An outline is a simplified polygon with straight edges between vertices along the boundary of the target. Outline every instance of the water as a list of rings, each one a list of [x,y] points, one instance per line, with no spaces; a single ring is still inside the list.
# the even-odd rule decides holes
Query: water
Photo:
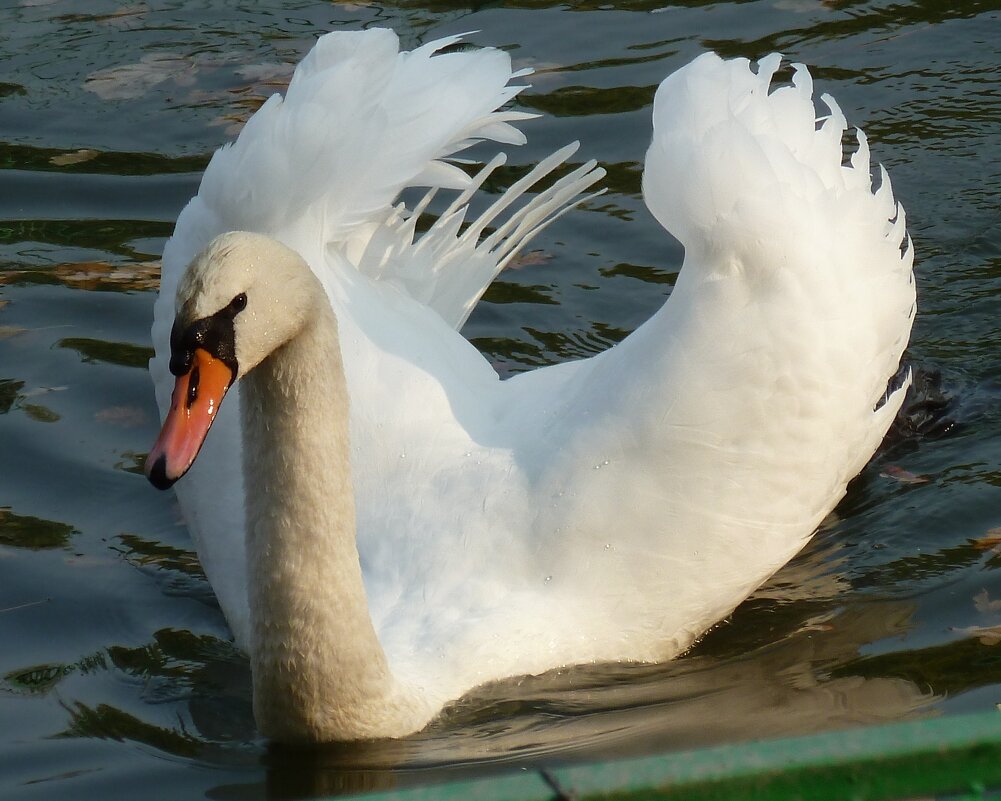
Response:
[[[999,411],[1001,254],[997,10],[990,3],[850,3],[789,0],[754,4],[621,2],[600,5],[486,4],[259,3],[244,11],[218,1],[194,12],[181,3],[76,3],[47,0],[8,0],[0,14],[0,564],[0,796],[16,798],[286,797],[395,786],[522,766],[645,753],[897,719],[991,709],[1001,701],[1001,415]],[[407,47],[449,33],[478,30],[472,41],[510,48],[516,64],[538,70],[519,103],[546,116],[524,126],[531,144],[513,151],[505,180],[573,138],[609,169],[609,194],[542,234],[518,268],[504,273],[464,329],[502,373],[586,355],[614,343],[646,318],[671,290],[682,252],[645,212],[638,192],[652,96],[659,79],[706,48],[754,58],[775,49],[811,65],[816,79],[868,133],[875,157],[889,166],[917,246],[920,313],[907,359],[924,371],[939,371],[949,421],[903,439],[870,465],[806,551],[681,660],[662,666],[590,668],[484,689],[449,711],[444,725],[405,742],[308,750],[270,748],[253,729],[247,660],[234,649],[171,496],[150,489],[137,468],[156,433],[156,414],[145,366],[158,254],[210,153],[281,81],[321,31],[375,25],[394,26]]]

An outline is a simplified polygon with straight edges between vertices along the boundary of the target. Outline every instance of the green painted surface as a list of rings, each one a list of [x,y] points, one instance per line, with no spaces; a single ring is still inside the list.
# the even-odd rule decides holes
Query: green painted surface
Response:
[[[725,746],[610,763],[555,769],[546,773],[522,770],[509,776],[362,796],[369,801],[437,801],[466,798],[470,801],[529,801],[555,799],[587,801],[591,799],[717,801],[793,801],[872,801],[941,798],[951,801],[975,801],[1001,797],[1001,713],[992,713],[909,722],[802,737]]]

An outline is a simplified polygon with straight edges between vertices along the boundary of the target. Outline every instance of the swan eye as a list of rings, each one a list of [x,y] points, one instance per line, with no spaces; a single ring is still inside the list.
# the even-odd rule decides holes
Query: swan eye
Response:
[[[247,296],[245,293],[241,293],[236,295],[229,304],[229,309],[234,315],[244,310],[247,304]]]

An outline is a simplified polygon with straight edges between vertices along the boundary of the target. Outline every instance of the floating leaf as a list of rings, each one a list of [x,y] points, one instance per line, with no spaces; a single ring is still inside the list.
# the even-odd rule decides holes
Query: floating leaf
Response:
[[[89,74],[84,82],[84,89],[92,92],[104,100],[133,100],[141,97],[155,87],[169,80],[173,80],[177,85],[188,85],[193,82],[197,69],[193,60],[189,57],[168,53],[151,53],[141,58],[140,62],[102,69]]]
[[[996,612],[1001,612],[1001,600],[991,600],[988,591],[984,589],[974,597],[974,605],[978,612],[985,614]]]
[[[144,410],[137,406],[113,406],[102,409],[95,413],[94,417],[96,421],[115,425],[127,428],[134,428],[144,425],[148,419]]]
[[[0,326],[0,340],[13,337],[22,333],[27,329],[14,326]]]
[[[976,627],[958,628],[954,630],[968,635],[978,640],[981,645],[990,646],[995,646],[1001,643],[1001,625],[992,627]]]
[[[543,265],[548,263],[553,260],[553,255],[542,250],[536,249],[518,255],[509,262],[506,268],[510,270],[519,270],[525,267]]]
[[[294,63],[267,62],[256,65],[246,65],[238,67],[235,71],[237,76],[249,81],[247,85],[231,87],[223,92],[203,92],[195,90],[187,97],[188,102],[204,105],[217,105],[231,107],[227,111],[214,118],[209,124],[213,126],[224,126],[227,135],[236,136],[253,113],[257,111],[270,96],[287,88],[294,69]]]
[[[290,81],[294,70],[294,65],[286,62],[266,62],[261,64],[241,66],[235,70],[237,75],[259,85],[267,85],[284,89]]]
[[[922,484],[929,483],[930,479],[928,476],[920,475],[916,474],[894,465],[886,465],[881,472],[881,476],[892,479],[904,484]]]
[[[986,532],[983,536],[971,541],[971,545],[978,550],[996,553],[1001,552],[1001,528],[992,528]]]
[[[50,163],[56,166],[67,166],[90,161],[99,155],[99,151],[90,149],[80,149],[73,152],[69,152],[53,156],[49,158]]]
[[[246,121],[253,112],[252,111],[246,114],[234,113],[221,115],[210,120],[208,124],[212,127],[222,127],[226,136],[233,137],[237,136],[245,125]]]

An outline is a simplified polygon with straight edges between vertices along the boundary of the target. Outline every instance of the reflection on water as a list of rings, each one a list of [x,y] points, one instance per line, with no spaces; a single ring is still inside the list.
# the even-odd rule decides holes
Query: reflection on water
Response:
[[[75,531],[71,525],[56,521],[47,520],[31,516],[15,514],[10,508],[0,507],[0,545],[11,547],[37,549],[65,547]]]
[[[992,11],[979,3],[849,4],[788,0],[751,4],[624,2],[567,6],[337,3],[206,4],[94,2],[83,15],[69,0],[23,0],[0,11],[6,70],[0,83],[0,716],[0,796],[98,798],[161,793],[166,797],[284,798],[396,787],[453,776],[652,752],[992,707],[1001,700],[1001,510],[999,300],[1001,296],[1001,237],[997,223],[998,45],[983,34]],[[652,94],[661,77],[706,48],[754,58],[774,49],[813,65],[815,77],[867,131],[876,158],[889,164],[916,243],[920,310],[910,351],[920,388],[888,447],[865,472],[807,550],[678,661],[658,666],[590,666],[485,687],[450,708],[431,730],[405,741],[307,749],[268,747],[253,727],[248,660],[234,648],[171,496],[152,492],[139,473],[158,420],[145,367],[159,253],[213,148],[232,135],[324,30],[375,25],[395,26],[407,46],[459,31],[482,30],[473,40],[507,47],[518,65],[538,70],[518,104],[546,115],[523,126],[530,140],[485,187],[495,195],[553,149],[579,137],[581,158],[597,157],[606,168],[609,192],[544,232],[488,292],[463,331],[503,374],[601,351],[633,330],[670,294],[683,254],[642,208],[640,179]]]
[[[686,658],[662,665],[611,665],[582,667],[486,686],[448,709],[443,719],[426,732],[406,740],[302,749],[274,747],[258,752],[265,778],[239,781],[219,790],[226,798],[256,795],[262,781],[269,797],[288,798],[389,788],[463,775],[495,771],[510,765],[534,766],[657,752],[762,737],[805,733],[929,714],[934,700],[994,680],[1000,652],[972,636],[944,648],[895,651],[875,658],[862,655],[867,643],[905,636],[913,626],[914,601],[857,598],[846,604],[852,590],[837,566],[838,550],[829,532],[698,645]],[[73,664],[32,665],[8,673],[3,681],[7,692],[51,694],[67,676],[109,676],[137,687],[140,702],[132,712],[112,703],[59,700],[68,717],[58,738],[92,738],[133,744],[199,763],[210,762],[232,767],[248,764],[247,744],[261,750],[253,724],[248,661],[224,636],[198,635],[183,629],[160,629],[148,641],[132,647],[110,646]],[[116,548],[133,566],[159,575],[161,585],[211,604],[212,600],[193,552],[124,534]],[[143,710],[147,704],[183,706],[184,717],[155,724]],[[952,669],[965,659],[963,671]]]
[[[101,340],[79,337],[61,339],[57,344],[58,347],[67,348],[77,351],[85,362],[99,361],[142,369],[146,368],[153,354],[153,347],[138,346],[127,343],[106,342]]]
[[[583,667],[486,687],[449,709],[444,718],[424,734],[405,740],[306,748],[270,747],[263,756],[269,796],[294,797],[395,787],[465,774],[499,770],[505,764],[532,766],[647,753],[761,737],[822,731],[846,726],[890,721],[926,713],[937,691],[931,669],[905,677],[898,666],[874,669],[873,660],[858,659],[859,645],[906,631],[914,604],[885,601],[806,619],[796,633],[747,653],[707,645],[686,659],[665,665]],[[56,736],[127,741],[179,757],[231,763],[235,755],[220,746],[254,741],[248,665],[227,641],[168,630],[156,632],[153,643],[137,648],[109,648],[106,657],[96,657],[74,666],[35,666],[5,680],[44,693],[73,670],[116,670],[141,682],[146,703],[185,702],[191,717],[183,726],[158,726],[109,704],[68,703],[69,724]],[[925,654],[910,655],[918,665]],[[970,655],[966,644],[955,653]],[[906,663],[908,652],[894,656]]]

